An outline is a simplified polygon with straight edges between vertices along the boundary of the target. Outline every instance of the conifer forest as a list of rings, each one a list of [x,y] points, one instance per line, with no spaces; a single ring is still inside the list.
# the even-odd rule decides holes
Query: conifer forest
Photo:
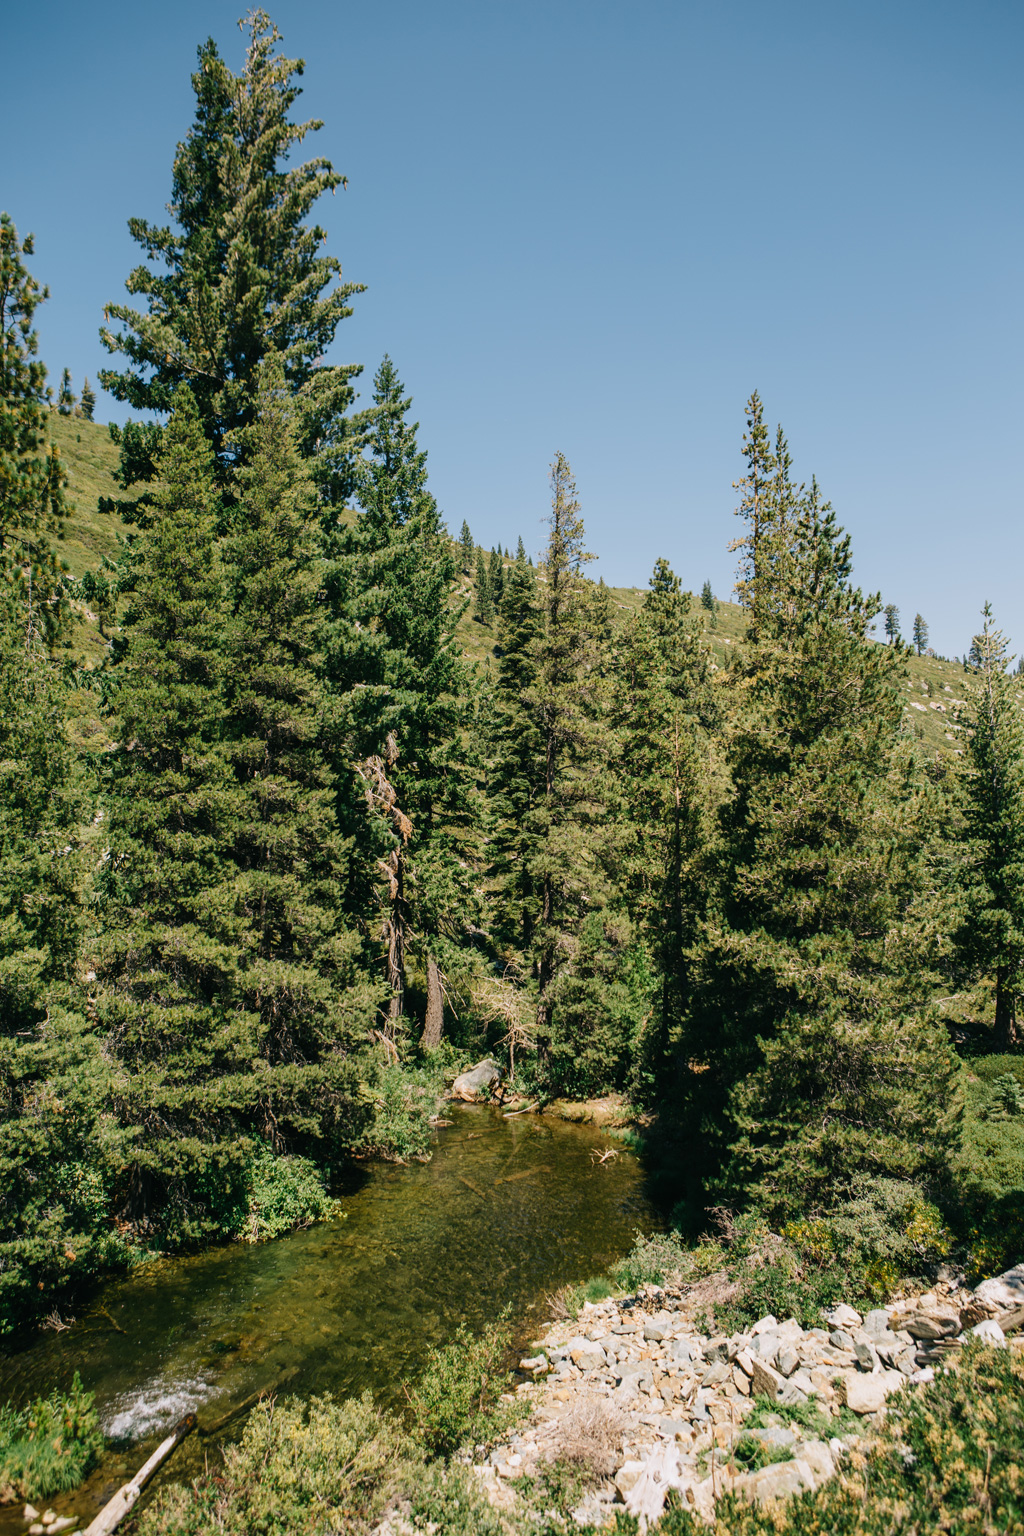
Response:
[[[638,1154],[663,1235],[678,1256],[713,1253],[748,1288],[750,1316],[811,1317],[841,1301],[877,1308],[912,1277],[981,1280],[1024,1259],[1024,715],[1010,644],[988,607],[955,661],[933,655],[927,622],[862,589],[842,517],[756,391],[735,406],[743,472],[735,493],[736,591],[726,597],[687,565],[685,529],[639,593],[590,578],[585,486],[552,443],[547,502],[492,550],[444,521],[400,358],[325,364],[360,298],[316,218],[343,176],[307,147],[318,126],[296,112],[301,71],[265,12],[253,12],[238,74],[210,41],[198,48],[194,118],[173,154],[167,224],[130,220],[139,260],[101,320],[107,367],[80,391],[38,356],[33,240],[8,210],[0,237],[0,1364],[138,1266],[236,1241],[265,1241],[329,1217],[351,1167],[429,1158],[451,1080],[481,1060],[497,1065],[491,1090],[506,1111],[613,1104],[628,1155]],[[408,1398],[433,1426],[412,1481],[433,1499],[425,1515],[260,1515],[165,1503],[147,1531],[570,1529],[560,1514],[511,1527],[489,1504],[462,1526],[441,1495],[447,1455],[429,1380]],[[776,1530],[923,1531],[940,1525],[868,1522],[856,1500]],[[995,1519],[941,1529],[1021,1531],[1020,1488]],[[380,1444],[367,1398],[334,1434]],[[15,1410],[0,1410],[0,1485],[29,1489],[3,1468]],[[95,421],[98,389],[129,410],[124,426]],[[111,470],[99,495],[81,489],[88,454]],[[457,1399],[442,1351],[432,1390]],[[722,1530],[769,1530],[734,1511]],[[682,1508],[665,1531],[704,1529]],[[546,516],[543,547],[523,542]]]

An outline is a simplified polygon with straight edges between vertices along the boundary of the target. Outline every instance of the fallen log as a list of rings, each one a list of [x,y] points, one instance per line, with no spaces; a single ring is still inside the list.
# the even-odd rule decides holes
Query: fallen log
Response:
[[[130,1481],[121,1487],[114,1496],[97,1515],[85,1530],[82,1536],[109,1536],[134,1507],[146,1483],[182,1440],[186,1438],[196,1427],[196,1413],[188,1413],[175,1427]]]

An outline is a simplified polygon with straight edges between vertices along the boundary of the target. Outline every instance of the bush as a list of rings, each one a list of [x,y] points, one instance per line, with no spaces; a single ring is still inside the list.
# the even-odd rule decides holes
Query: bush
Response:
[[[38,1398],[23,1410],[14,1410],[9,1404],[0,1408],[0,1501],[41,1498],[76,1488],[96,1462],[104,1444],[92,1393],[84,1391],[77,1372],[68,1395],[55,1390],[48,1398]]]
[[[419,1068],[396,1064],[381,1068],[375,1080],[367,1086],[366,1093],[372,1105],[372,1120],[360,1139],[356,1150],[359,1155],[380,1157],[392,1161],[404,1162],[411,1157],[424,1157],[430,1154],[433,1133],[429,1118],[436,1112],[444,1086],[445,1075],[452,1054],[443,1048],[429,1054]]]
[[[189,1484],[161,1488],[139,1521],[138,1536],[254,1536],[305,1536],[328,1531],[365,1532],[381,1521],[386,1511],[398,1505],[416,1529],[433,1528],[447,1536],[501,1536],[501,1526],[465,1468],[445,1468],[427,1463],[420,1448],[394,1418],[375,1408],[369,1395],[338,1404],[329,1395],[305,1402],[265,1400],[249,1415],[240,1444],[225,1446],[222,1461]]]
[[[249,1163],[245,1184],[246,1206],[244,1217],[235,1235],[250,1243],[261,1242],[336,1214],[339,1205],[326,1191],[321,1173],[310,1160],[296,1156],[277,1157],[264,1145],[260,1145]]]
[[[678,1232],[670,1232],[647,1237],[637,1232],[633,1250],[611,1268],[610,1274],[616,1285],[628,1292],[634,1292],[643,1284],[662,1284],[673,1275],[678,1275],[689,1269],[690,1254],[684,1249]]]
[[[498,1321],[475,1340],[462,1324],[453,1343],[431,1351],[423,1377],[413,1389],[406,1388],[412,1433],[429,1452],[447,1457],[466,1444],[486,1441],[502,1431],[511,1417],[498,1400],[512,1379],[504,1364],[512,1341],[507,1308]]]

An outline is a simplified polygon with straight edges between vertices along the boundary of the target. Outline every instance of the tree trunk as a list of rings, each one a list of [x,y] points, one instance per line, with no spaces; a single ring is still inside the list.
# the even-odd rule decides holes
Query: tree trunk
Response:
[[[421,1046],[425,1049],[436,1049],[440,1044],[443,1036],[444,1006],[439,970],[434,956],[427,954],[427,1003],[424,1027],[421,1039]]]
[[[388,1033],[393,1035],[403,1014],[404,1001],[405,957],[404,868],[403,850],[398,849],[393,856],[394,860],[390,889],[390,907],[387,924],[387,979],[391,994],[388,1009]]]
[[[995,1032],[998,1048],[1004,1052],[1008,1052],[1014,1049],[1020,1041],[1020,1035],[1016,1014],[1016,998],[1014,993],[1007,985],[1007,967],[998,967],[996,981]]]

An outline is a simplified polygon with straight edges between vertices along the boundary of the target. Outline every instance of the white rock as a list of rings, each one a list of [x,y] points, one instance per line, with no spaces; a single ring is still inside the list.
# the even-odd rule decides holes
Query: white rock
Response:
[[[777,1327],[777,1319],[773,1316],[769,1314],[759,1320],[750,1330],[751,1335],[755,1336],[766,1331]]]
[[[861,1314],[851,1307],[841,1302],[830,1311],[826,1313],[826,1319],[833,1328],[849,1331],[861,1325]]]
[[[859,1414],[875,1413],[884,1407],[887,1397],[904,1386],[907,1379],[901,1373],[893,1371],[880,1371],[871,1375],[858,1372],[849,1372],[844,1375],[845,1398],[847,1406],[850,1410]]]
[[[975,1293],[979,1298],[1000,1310],[1006,1310],[1024,1305],[1024,1262],[1000,1275],[982,1282],[975,1289]]]
[[[987,1319],[977,1324],[970,1330],[971,1334],[977,1337],[986,1343],[1000,1347],[1005,1347],[1006,1339],[1002,1329],[995,1320]]]

